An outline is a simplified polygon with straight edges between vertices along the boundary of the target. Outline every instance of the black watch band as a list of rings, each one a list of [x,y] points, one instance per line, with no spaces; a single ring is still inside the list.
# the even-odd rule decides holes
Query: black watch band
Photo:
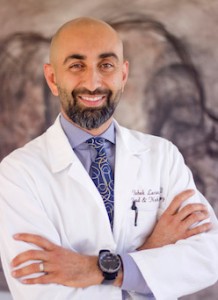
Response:
[[[105,279],[106,280],[110,281],[115,280],[118,274],[118,271],[112,274],[106,273],[107,272],[102,272]]]

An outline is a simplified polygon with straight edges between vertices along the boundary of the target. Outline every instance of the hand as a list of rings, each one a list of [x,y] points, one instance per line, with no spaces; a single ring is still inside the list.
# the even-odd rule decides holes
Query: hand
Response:
[[[194,235],[208,231],[211,227],[211,223],[208,222],[193,228],[191,227],[196,223],[202,221],[208,218],[209,214],[207,209],[205,205],[198,203],[188,204],[181,209],[181,204],[190,197],[193,196],[194,192],[193,190],[187,190],[182,192],[175,197],[169,206],[160,218],[151,234],[141,247],[136,250],[141,250],[161,247],[167,245],[176,243],[178,240],[185,239]]]
[[[103,279],[103,276],[97,265],[97,257],[93,256],[82,255],[72,251],[56,245],[55,244],[40,236],[31,234],[26,234],[17,234],[13,237],[17,240],[35,244],[43,250],[32,250],[26,251],[18,255],[13,259],[11,265],[17,269],[12,271],[12,276],[16,278],[21,278],[27,275],[35,274],[40,272],[40,263],[43,262],[44,270],[43,274],[37,278],[21,279],[21,282],[28,284],[44,284],[55,283],[67,286],[84,288],[92,285],[96,285],[101,283]],[[23,263],[27,262],[29,261],[37,261],[26,266],[18,267]]]

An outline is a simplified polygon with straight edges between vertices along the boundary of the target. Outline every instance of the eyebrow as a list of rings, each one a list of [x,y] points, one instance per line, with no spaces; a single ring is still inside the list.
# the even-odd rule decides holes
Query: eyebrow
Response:
[[[86,58],[86,56],[78,54],[74,54],[67,56],[64,61],[63,64],[66,64],[68,60],[76,59],[81,60],[87,59]]]
[[[63,64],[64,64],[68,63],[66,62],[73,59],[84,60],[88,57],[87,56],[79,54],[72,54],[68,56],[67,56],[64,61]],[[113,57],[117,60],[118,60],[118,56],[113,52],[105,52],[107,53],[103,53],[98,56],[98,57],[102,59],[106,58]]]
[[[108,53],[103,53],[99,55],[99,58],[104,58],[113,57],[117,60],[118,60],[118,56],[113,52],[106,52]]]

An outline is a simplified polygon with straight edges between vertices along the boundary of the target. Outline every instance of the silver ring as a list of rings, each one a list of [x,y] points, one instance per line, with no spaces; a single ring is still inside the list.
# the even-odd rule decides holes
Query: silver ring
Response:
[[[39,265],[39,270],[40,272],[44,272],[44,265],[42,261]]]

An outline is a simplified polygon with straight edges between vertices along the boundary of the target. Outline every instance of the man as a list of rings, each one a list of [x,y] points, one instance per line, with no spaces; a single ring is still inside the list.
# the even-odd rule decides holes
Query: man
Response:
[[[50,63],[44,66],[45,77],[52,93],[60,98],[61,112],[55,123],[46,133],[10,155],[1,163],[0,172],[1,198],[0,237],[2,262],[8,283],[14,299],[123,299],[174,299],[201,289],[214,283],[218,278],[217,270],[218,224],[212,209],[203,197],[196,189],[191,175],[177,149],[167,141],[120,127],[113,118],[113,113],[119,101],[127,80],[128,72],[128,62],[123,59],[123,45],[117,33],[107,24],[98,20],[87,18],[80,18],[71,21],[62,26],[53,38],[50,50]]]

